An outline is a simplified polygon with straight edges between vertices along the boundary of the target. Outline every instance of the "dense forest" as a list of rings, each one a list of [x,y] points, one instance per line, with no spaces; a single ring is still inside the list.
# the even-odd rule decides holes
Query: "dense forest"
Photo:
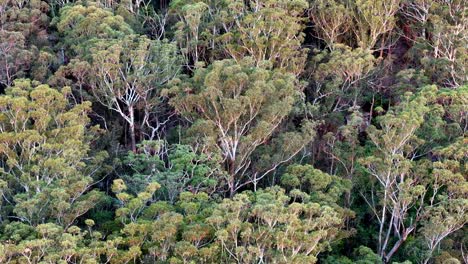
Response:
[[[0,263],[188,263],[213,263],[428,264],[468,264],[468,29],[468,2],[457,0],[0,0]]]

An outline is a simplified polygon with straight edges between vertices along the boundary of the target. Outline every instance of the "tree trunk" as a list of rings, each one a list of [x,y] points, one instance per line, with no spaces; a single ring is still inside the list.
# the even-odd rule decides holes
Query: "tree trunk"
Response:
[[[235,169],[234,165],[236,160],[228,159],[227,166],[227,170],[229,174],[229,183],[228,181],[229,190],[230,194],[229,195],[231,199],[234,195],[236,186],[235,188],[236,183],[235,178]]]
[[[400,241],[399,239],[388,254],[384,256],[384,263],[389,263],[390,260],[394,254],[396,252],[406,239],[407,238],[401,238]]]
[[[388,254],[386,254],[384,259],[384,263],[389,263],[389,262],[392,257],[400,247],[406,240],[409,234],[414,230],[415,226],[413,226],[404,231],[402,236],[396,243],[393,247]]]
[[[129,124],[131,144],[131,148],[134,153],[136,152],[136,147],[135,130],[135,125],[134,114],[134,110],[133,106],[130,106],[129,108],[129,112],[130,120]]]
[[[383,258],[385,254],[385,248],[383,245],[383,240],[382,242],[383,236],[384,230],[383,230],[385,223],[386,219],[386,215],[387,197],[387,188],[385,188],[384,193],[384,198],[383,203],[382,214],[380,220],[379,234],[378,249],[378,254]]]
[[[229,198],[233,198],[233,197],[235,193],[235,188],[234,184],[236,183],[232,182],[228,184],[229,186],[229,191],[230,195],[229,193]]]

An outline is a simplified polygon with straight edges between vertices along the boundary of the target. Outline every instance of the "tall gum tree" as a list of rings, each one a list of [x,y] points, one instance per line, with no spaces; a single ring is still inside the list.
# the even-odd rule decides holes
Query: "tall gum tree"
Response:
[[[210,62],[217,59],[232,58],[238,61],[247,56],[252,57],[259,64],[266,60],[272,62],[276,68],[280,68],[298,76],[303,71],[308,50],[302,47],[306,19],[303,19],[309,4],[304,0],[268,0],[254,1],[232,0],[210,1],[179,0],[171,2],[171,14],[175,15],[179,22],[175,25],[176,29],[175,34],[177,41],[186,57],[190,70],[198,61]]]
[[[59,45],[65,63],[65,53],[75,55],[87,56],[89,53],[90,42],[96,39],[105,39],[109,40],[122,38],[127,35],[133,34],[133,30],[124,20],[122,16],[114,14],[111,10],[100,8],[96,4],[91,3],[84,5],[79,4],[66,6],[60,9],[60,15],[51,22],[56,26],[58,31],[62,38],[62,42]]]
[[[216,244],[222,249],[221,258],[227,261],[231,260],[237,263],[316,263],[318,254],[327,250],[328,245],[336,238],[343,223],[343,219],[340,213],[330,206],[308,201],[295,201],[282,189],[277,186],[272,188],[260,189],[254,193],[246,192],[237,194],[231,199],[225,199],[214,209],[212,215],[206,220],[215,228]]]
[[[47,2],[38,0],[33,0],[19,1],[14,0],[10,1],[0,1],[0,84],[4,86],[12,85],[14,79],[31,76],[38,80],[45,80],[54,61],[55,56],[49,48],[50,44],[48,30],[50,20],[48,16],[49,6]]]
[[[250,183],[256,184],[261,179],[280,165],[290,160],[308,143],[313,139],[314,133],[312,124],[307,122],[303,123],[301,132],[279,132],[281,125],[287,118],[300,98],[301,93],[294,75],[271,69],[271,64],[266,62],[257,68],[254,58],[247,57],[238,62],[231,60],[217,61],[207,68],[200,68],[195,71],[195,75],[189,79],[173,81],[172,88],[165,92],[172,96],[170,103],[181,115],[193,123],[188,132],[195,136],[194,142],[199,144],[207,151],[215,151],[221,154],[225,168],[229,175],[226,180],[231,197],[239,189]],[[269,144],[278,144],[277,152],[267,159],[268,163],[261,166],[253,166],[262,160],[262,156],[257,160],[252,158],[258,148]]]
[[[90,158],[90,144],[97,130],[88,127],[89,121],[87,114],[90,110],[90,103],[86,102],[70,107],[67,96],[70,92],[68,86],[61,91],[27,80],[16,80],[14,86],[7,88],[5,95],[0,96],[0,181],[5,188],[2,200],[13,208],[13,212],[5,211],[7,217],[20,220],[31,225],[35,225],[49,221],[53,221],[57,224],[65,227],[72,225],[76,219],[92,208],[102,195],[97,190],[89,190],[94,182],[93,177],[101,168],[102,159],[106,157],[106,153],[98,153]]]
[[[431,150],[441,160],[434,162],[424,157],[420,152],[426,142],[424,137],[419,132],[424,122],[429,122],[429,116],[443,113],[440,105],[434,103],[437,93],[437,89],[434,85],[423,88],[417,95],[407,94],[399,105],[390,110],[387,114],[378,118],[379,128],[370,126],[367,132],[374,147],[371,155],[359,160],[360,164],[364,166],[375,184],[365,191],[363,196],[377,220],[378,226],[378,252],[384,262],[388,263],[395,254],[409,237],[417,232],[419,227],[425,226],[425,235],[431,253],[444,237],[462,227],[467,222],[466,215],[467,204],[466,195],[462,190],[466,187],[466,178],[461,177],[460,161],[466,159],[466,147],[460,145],[462,141],[458,140],[445,150]],[[436,222],[439,228],[429,230]],[[465,152],[465,156],[459,154],[458,149]],[[454,154],[450,154],[454,148],[458,150]],[[446,222],[441,219],[443,214]]]
[[[355,1],[350,1],[351,8],[355,10],[353,12],[354,24],[353,31],[356,38],[358,46],[364,49],[373,50],[380,50],[387,48],[385,37],[390,37],[390,33],[394,30],[396,23],[396,13],[399,11],[402,0],[357,0]],[[380,47],[376,45],[380,42]]]
[[[326,43],[328,48],[333,49],[333,44],[342,43],[354,48],[358,47],[370,51],[379,51],[388,48],[396,23],[397,19],[396,15],[400,8],[402,0],[358,0],[354,1],[342,0],[319,0],[317,1],[312,1],[309,16],[314,23],[317,37]]]
[[[161,124],[158,118],[158,111],[157,107],[160,102],[160,91],[163,85],[179,74],[181,63],[176,45],[167,41],[151,40],[143,36],[131,35],[121,39],[113,41],[103,40],[96,42],[91,49],[92,53],[91,68],[95,74],[90,81],[92,93],[97,101],[108,108],[118,113],[126,122],[129,126],[131,149],[136,152],[136,129],[138,125],[144,133],[148,132],[148,139],[152,140],[157,137]],[[137,118],[137,113],[141,113],[142,118]]]
[[[275,68],[281,69],[293,74],[298,75],[303,71],[306,59],[307,50],[302,47],[304,36],[305,21],[304,16],[308,7],[307,1],[303,0],[276,0],[244,1],[234,0],[229,2],[229,8],[233,10],[235,15],[233,23],[235,24],[231,31],[224,34],[220,37],[225,44],[225,49],[228,55],[237,61],[246,56],[252,57],[258,65],[266,60],[272,62]]]
[[[333,49],[334,44],[341,43],[340,41],[349,30],[351,26],[349,22],[351,18],[351,13],[344,1],[326,0],[320,0],[311,2],[311,7],[309,10],[309,18],[313,21],[316,32],[315,36],[324,41],[329,49]]]

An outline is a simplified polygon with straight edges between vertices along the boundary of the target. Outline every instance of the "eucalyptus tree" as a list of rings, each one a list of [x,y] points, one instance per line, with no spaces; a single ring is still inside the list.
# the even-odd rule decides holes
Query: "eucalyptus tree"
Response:
[[[0,1],[0,84],[3,86],[8,86],[13,84],[13,80],[17,78],[33,77],[38,80],[44,81],[50,73],[51,66],[54,62],[55,55],[50,50],[49,34],[48,29],[50,20],[48,16],[49,6],[45,1],[35,0],[19,1],[14,0],[10,1]]]
[[[309,11],[309,18],[313,21],[316,32],[315,36],[324,41],[329,49],[334,49],[334,44],[341,43],[346,43],[345,39],[349,38],[349,33],[351,30],[352,22],[351,24],[352,14],[345,1],[335,0],[319,0],[311,2],[311,7]]]
[[[206,223],[206,219],[211,213],[212,204],[207,194],[201,192],[196,194],[189,192],[181,193],[177,204],[171,205],[166,202],[156,200],[154,194],[161,187],[157,182],[152,182],[147,185],[146,189],[135,196],[126,192],[127,186],[123,180],[117,178],[112,185],[112,189],[120,203],[120,207],[116,212],[116,218],[124,224],[120,236],[115,240],[122,240],[130,250],[120,250],[117,255],[117,260],[127,260],[133,258],[133,260],[144,260],[152,262],[168,261],[172,263],[195,261],[199,263],[214,263],[218,250],[211,245],[213,238],[212,228]]]
[[[207,152],[213,151],[219,153],[228,175],[226,179],[228,190],[231,196],[238,190],[247,184],[256,183],[284,163],[290,160],[309,142],[313,139],[314,131],[311,123],[304,121],[301,132],[288,132],[276,133],[300,99],[301,92],[293,75],[276,70],[272,70],[270,64],[266,62],[257,68],[254,58],[247,57],[238,62],[231,60],[216,61],[207,68],[196,69],[194,77],[183,80],[175,80],[172,84],[172,88],[165,92],[172,96],[170,103],[181,115],[193,123],[188,132],[192,135],[194,144],[199,146],[200,151]],[[265,153],[260,155],[258,160],[254,160],[253,156],[260,147],[266,147],[269,141],[278,147],[276,153]]]
[[[125,168],[129,168],[130,173],[122,173],[121,178],[125,181],[128,188],[128,192],[136,194],[144,190],[147,184],[156,181],[162,186],[156,193],[157,197],[173,204],[178,200],[179,194],[185,191],[190,191],[194,193],[205,192],[211,194],[215,193],[223,183],[218,180],[224,172],[219,164],[219,156],[208,153],[195,153],[191,146],[178,144],[166,146],[165,142],[155,141],[144,141],[137,145],[138,153],[130,152],[121,160]]]
[[[34,226],[42,223],[53,222],[65,228],[71,226],[78,218],[90,210],[100,198],[102,194],[96,190],[90,190],[97,179],[93,178],[103,165],[102,162],[107,153],[96,153],[92,157],[90,144],[98,131],[97,127],[89,127],[89,119],[87,115],[90,110],[90,103],[86,102],[70,107],[67,97],[71,90],[67,87],[59,91],[38,83],[27,80],[17,80],[12,87],[7,88],[5,95],[0,96],[0,180],[3,184],[2,190],[3,194],[2,199],[14,210],[5,212],[9,218],[18,220]]]
[[[284,190],[276,186],[276,187],[258,190],[254,193],[246,192],[237,194],[231,199],[226,199],[215,208],[212,215],[206,220],[214,227],[216,238],[215,243],[219,245],[222,251],[221,259],[227,262],[244,263],[316,263],[318,254],[327,250],[328,245],[337,237],[344,221],[342,215],[332,207],[305,200],[292,202],[291,194],[286,194]]]
[[[344,44],[333,44],[330,51],[326,50],[320,51],[313,57],[310,72],[310,78],[314,78],[313,85],[313,96],[312,105],[324,107],[323,112],[338,112],[347,110],[351,107],[358,107],[362,96],[365,80],[369,79],[373,74],[379,61],[373,55],[369,50],[358,48],[354,49]]]
[[[24,76],[25,72],[30,68],[30,64],[32,60],[33,56],[32,52],[26,49],[24,36],[19,32],[12,32],[4,30],[0,30],[0,84],[7,86],[11,85],[16,77],[20,77]]]
[[[358,46],[364,49],[373,50],[373,51],[388,48],[388,43],[391,43],[391,37],[396,25],[397,19],[396,15],[400,8],[402,0],[379,0],[375,1],[365,0],[359,0],[355,1],[350,1],[350,6],[353,10],[352,14],[354,22],[353,31],[357,41]]]
[[[378,241],[378,253],[384,260],[388,261],[396,251],[414,230],[421,220],[421,214],[412,217],[410,210],[415,206],[418,213],[422,213],[422,207],[418,210],[417,206],[424,206],[420,202],[427,190],[422,177],[418,182],[417,173],[411,168],[417,166],[414,157],[414,152],[417,145],[416,131],[424,120],[424,116],[430,109],[427,105],[428,97],[420,96],[413,100],[406,98],[396,111],[391,111],[379,119],[381,130],[371,126],[369,130],[369,136],[376,148],[375,153],[361,161],[367,168],[371,176],[375,178],[380,189],[372,189],[372,197],[380,197],[378,202],[373,199],[366,199],[379,224]],[[393,246],[390,244],[392,231],[396,232],[399,238]],[[414,218],[410,222],[407,218]]]
[[[160,100],[160,93],[162,86],[176,76],[180,72],[181,62],[176,45],[167,41],[152,40],[144,36],[130,35],[123,38],[111,41],[107,40],[98,40],[90,48],[92,52],[90,65],[94,74],[90,77],[91,92],[96,100],[109,109],[118,113],[128,124],[132,151],[136,151],[136,129],[141,129],[148,140],[157,139],[162,125],[158,116]],[[139,119],[137,114],[141,115]]]
[[[439,84],[448,87],[455,88],[466,84],[468,80],[468,75],[466,70],[468,65],[467,50],[467,46],[468,42],[466,34],[468,27],[468,19],[466,14],[468,9],[465,2],[457,0],[455,1],[442,2],[436,1],[431,7],[430,17],[431,25],[431,38],[420,41],[428,48],[423,48],[430,54],[421,58],[421,62]]]
[[[110,10],[102,8],[95,4],[90,3],[86,5],[79,4],[63,6],[60,10],[60,15],[53,20],[53,24],[56,26],[61,38],[60,47],[62,54],[63,60],[65,60],[65,52],[74,56],[78,55],[85,56],[89,54],[90,43],[95,39],[119,39],[134,32],[130,26],[125,22],[123,17],[115,14]]]
[[[466,195],[460,190],[466,187],[466,179],[460,175],[464,169],[459,170],[460,160],[466,159],[466,153],[460,155],[459,151],[466,152],[466,147],[460,145],[462,141],[457,141],[445,151],[440,153],[450,153],[455,147],[455,160],[441,158],[437,163],[422,157],[420,152],[425,143],[424,138],[419,132],[424,122],[429,122],[430,113],[443,113],[440,105],[434,103],[437,94],[435,86],[428,86],[416,95],[406,95],[401,103],[384,115],[378,118],[379,128],[372,126],[368,129],[369,137],[374,147],[371,155],[360,160],[373,180],[369,191],[363,191],[364,197],[376,219],[378,223],[378,253],[385,262],[389,262],[405,241],[422,226],[427,226],[423,236],[427,237],[431,253],[441,240],[449,234],[463,227],[467,220],[466,215],[467,204]],[[439,228],[433,228],[435,224]]]
[[[309,15],[314,24],[317,33],[316,36],[327,44],[328,48],[333,49],[333,44],[339,43],[348,45],[354,48],[358,47],[365,50],[376,51],[387,49],[392,42],[397,20],[397,16],[402,4],[403,0],[379,0],[375,1],[365,0],[350,1],[344,0],[320,0],[318,1],[312,1]]]
[[[203,1],[194,2],[192,1],[173,1],[170,7],[172,12],[179,20],[175,25],[176,29],[175,32],[175,36],[178,44],[184,57],[186,64],[190,69],[190,64],[195,64],[201,60],[205,54],[207,47],[206,48],[207,36],[207,32],[211,32],[207,29],[209,23],[207,22],[205,17],[207,16],[209,6]],[[215,39],[215,35],[211,35],[211,42],[214,43]],[[216,30],[213,34],[219,34]]]
[[[278,0],[244,1],[237,0],[229,2],[229,6],[235,14],[233,23],[236,25],[232,30],[222,35],[221,38],[224,43],[227,54],[237,61],[247,56],[253,57],[257,65],[266,60],[271,61],[274,67],[298,75],[303,71],[305,64],[307,54],[307,50],[302,47],[304,36],[305,21],[304,16],[308,7],[307,1],[303,0]]]
[[[298,75],[302,72],[306,60],[307,50],[301,47],[304,37],[305,20],[304,16],[309,4],[304,0],[287,0],[249,1],[233,0],[211,1],[206,0],[202,1],[182,0],[171,2],[171,13],[175,15],[179,21],[175,26],[176,30],[175,34],[178,42],[190,65],[194,65],[199,61],[210,62],[216,59],[232,58],[238,61],[247,56],[253,57],[257,65],[266,59],[270,61],[277,67]]]
[[[465,164],[468,158],[466,153],[468,149],[467,147],[468,139],[460,137],[453,143],[446,147],[436,151],[435,153],[439,159],[434,165],[433,178],[434,176],[433,193],[429,201],[431,207],[428,210],[427,215],[424,219],[422,234],[426,243],[428,250],[423,263],[429,263],[433,255],[437,250],[443,240],[456,231],[464,228],[468,221],[468,198],[466,194],[466,189],[468,186],[468,182],[465,176],[467,172]]]
[[[132,250],[128,250],[128,254],[123,256],[118,248],[124,245],[122,239],[109,239],[106,241],[101,240],[102,233],[94,229],[95,222],[90,219],[85,220],[86,230],[74,225],[67,228],[51,223],[41,224],[34,228],[25,224],[16,222],[5,227],[4,235],[9,238],[0,244],[0,262],[5,263],[98,263],[102,261],[116,263],[129,263],[128,259],[132,260],[131,256],[135,254]]]

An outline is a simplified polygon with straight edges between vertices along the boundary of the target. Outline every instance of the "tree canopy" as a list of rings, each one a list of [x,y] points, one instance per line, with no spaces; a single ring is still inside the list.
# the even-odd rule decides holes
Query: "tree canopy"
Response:
[[[468,169],[468,79],[467,75],[468,5],[464,0],[304,0],[0,0],[0,263],[135,263],[185,264],[204,263],[430,264],[468,263]]]

